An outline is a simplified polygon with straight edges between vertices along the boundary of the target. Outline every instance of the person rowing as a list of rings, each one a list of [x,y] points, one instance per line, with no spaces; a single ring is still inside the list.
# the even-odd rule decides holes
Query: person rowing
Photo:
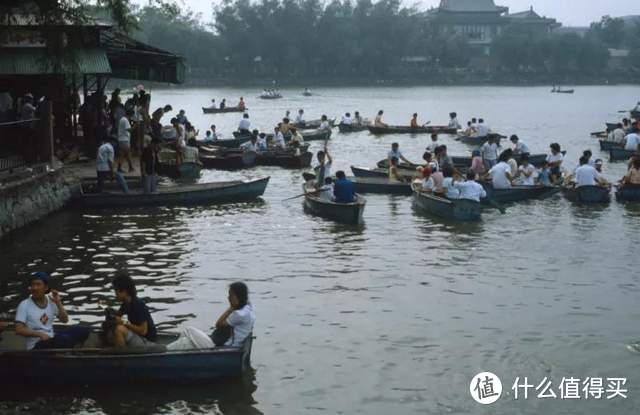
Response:
[[[628,185],[635,186],[640,186],[640,158],[634,158],[629,169],[623,178],[622,177],[621,184],[624,186]]]
[[[391,164],[391,160],[392,158],[396,158],[397,160],[401,160],[410,165],[414,165],[409,160],[404,157],[402,153],[399,149],[399,145],[397,142],[392,144],[391,151],[388,152],[387,156],[389,164],[390,166]]]
[[[417,120],[418,114],[416,113],[414,113],[410,121],[410,128],[414,129],[419,128]]]
[[[575,171],[575,182],[574,186],[577,188],[588,186],[594,186],[599,185],[604,186],[608,186],[608,183],[604,179],[597,171],[593,166],[589,165],[589,161],[586,156],[583,155],[579,161],[580,165]]]
[[[550,175],[551,183],[555,184],[561,180],[562,176],[561,166],[564,160],[564,156],[561,150],[560,144],[556,143],[552,143],[550,146],[551,153],[547,156],[546,160],[548,167],[550,171]]]
[[[320,131],[331,131],[331,126],[326,115],[322,115],[321,118],[321,122],[319,128]]]
[[[334,191],[335,203],[341,203],[345,204],[352,203],[356,201],[355,185],[351,181],[346,178],[345,172],[341,170],[336,172],[336,180],[334,184]]]
[[[220,103],[219,107],[221,110],[226,108],[226,98],[223,98],[221,102]]]
[[[352,125],[353,121],[349,112],[348,112],[342,117],[341,122],[341,124],[347,126],[348,126]]]
[[[249,114],[245,113],[239,123],[238,130],[242,135],[250,135],[251,133],[250,129],[251,125],[251,123],[249,119]]]
[[[384,124],[382,117],[384,113],[383,110],[380,110],[374,120],[374,126],[377,127],[385,128],[388,126],[385,122]]]
[[[239,104],[238,102],[237,108],[243,111],[247,108],[246,107],[243,97],[240,97]]]
[[[249,141],[245,143],[241,144],[240,148],[246,153],[255,153],[259,152],[258,137],[257,130],[254,130],[254,131],[251,135],[250,141]]]
[[[354,124],[358,125],[362,125],[364,122],[364,121],[361,116],[359,112],[360,111],[355,111],[354,116]]]

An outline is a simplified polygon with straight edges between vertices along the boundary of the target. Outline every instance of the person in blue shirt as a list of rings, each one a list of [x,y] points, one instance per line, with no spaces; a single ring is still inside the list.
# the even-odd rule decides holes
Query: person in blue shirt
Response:
[[[540,171],[538,177],[538,181],[539,185],[546,186],[550,186],[552,185],[551,180],[551,172],[549,168],[548,164],[545,160],[541,166]]]
[[[337,179],[334,184],[334,195],[336,203],[353,203],[356,198],[355,187],[353,183],[347,179],[344,171],[336,171],[336,177]]]

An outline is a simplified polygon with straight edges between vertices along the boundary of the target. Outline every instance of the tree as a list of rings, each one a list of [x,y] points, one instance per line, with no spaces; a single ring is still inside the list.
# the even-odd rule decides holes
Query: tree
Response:
[[[590,30],[607,46],[611,48],[619,48],[625,38],[625,21],[620,18],[612,18],[608,16],[603,16],[600,22],[595,22],[591,24]]]

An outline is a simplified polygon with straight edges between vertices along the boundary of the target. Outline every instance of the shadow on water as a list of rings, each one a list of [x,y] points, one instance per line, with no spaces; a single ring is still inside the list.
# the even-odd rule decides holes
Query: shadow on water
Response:
[[[102,413],[110,415],[165,413],[197,414],[254,415],[263,414],[254,406],[258,403],[252,398],[257,388],[255,377],[255,370],[251,369],[239,379],[225,379],[194,384],[156,384],[152,383],[141,385],[111,385],[84,387],[66,387],[49,385],[45,388],[3,387],[0,391],[0,413],[27,413],[35,415],[89,413]]]
[[[636,202],[618,202],[618,204],[622,204],[623,205],[625,214],[623,215],[627,218],[640,218],[640,203]]]
[[[430,233],[435,231],[456,234],[463,234],[471,236],[481,235],[486,230],[482,221],[470,222],[462,222],[443,218],[426,213],[412,204],[412,211],[417,222],[417,226],[426,233]]]
[[[568,202],[572,214],[574,218],[581,221],[584,220],[597,220],[601,219],[603,215],[610,209],[610,203],[588,204],[581,204],[572,202]]]

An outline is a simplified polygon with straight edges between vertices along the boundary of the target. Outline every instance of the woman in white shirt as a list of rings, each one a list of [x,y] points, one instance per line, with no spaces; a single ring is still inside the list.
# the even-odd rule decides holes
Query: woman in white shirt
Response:
[[[524,186],[535,186],[535,174],[537,170],[534,166],[529,163],[529,155],[524,153],[521,157],[521,164],[519,168],[518,175],[518,184]]]
[[[243,282],[235,282],[230,285],[228,294],[229,308],[220,316],[215,325],[216,329],[220,329],[231,328],[231,336],[224,346],[235,347],[241,347],[246,339],[251,335],[255,321],[255,315],[252,304],[249,302],[248,293],[248,287]]]
[[[276,147],[283,149],[287,146],[286,145],[284,137],[279,127],[275,127],[274,132],[274,143]]]
[[[552,143],[550,146],[551,152],[546,159],[551,175],[551,181],[553,185],[562,177],[561,167],[564,159],[564,155],[562,154],[560,145],[557,143]]]
[[[449,199],[457,199],[460,197],[460,193],[459,189],[457,189],[455,185],[455,181],[453,177],[453,169],[447,166],[443,170],[443,174],[444,178],[443,183],[443,188],[445,191],[445,196]]]

